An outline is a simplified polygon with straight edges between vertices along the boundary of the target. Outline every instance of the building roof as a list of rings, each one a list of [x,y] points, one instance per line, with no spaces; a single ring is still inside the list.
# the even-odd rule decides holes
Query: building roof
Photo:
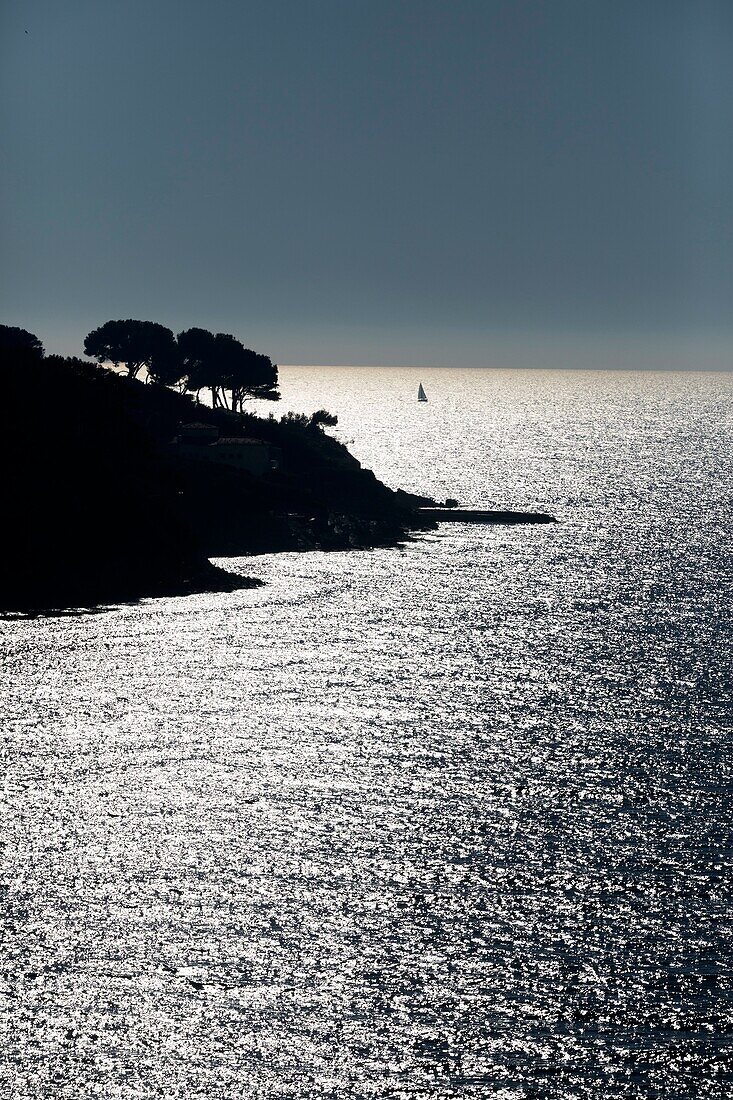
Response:
[[[226,445],[234,445],[238,446],[243,445],[247,445],[270,446],[265,441],[249,437],[224,437],[219,439],[211,446]]]

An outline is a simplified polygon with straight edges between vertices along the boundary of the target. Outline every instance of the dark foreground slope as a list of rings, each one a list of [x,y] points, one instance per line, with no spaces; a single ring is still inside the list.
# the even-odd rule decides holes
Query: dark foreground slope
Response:
[[[398,542],[410,527],[429,526],[415,511],[424,500],[388,490],[338,443],[303,418],[280,420],[241,416],[196,405],[190,397],[156,386],[130,380],[83,362],[18,355],[5,356],[1,369],[0,429],[3,477],[0,503],[4,521],[5,562],[0,577],[0,606],[4,609],[81,605],[199,587],[227,586],[227,579],[209,565],[208,558],[288,549],[365,547]],[[282,469],[262,478],[200,460],[178,458],[170,443],[180,424],[194,421],[213,423],[227,436],[245,435],[265,440],[281,450]]]

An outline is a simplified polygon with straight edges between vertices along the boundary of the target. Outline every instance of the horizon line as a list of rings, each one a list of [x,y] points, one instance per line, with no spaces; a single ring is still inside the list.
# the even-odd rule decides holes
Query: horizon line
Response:
[[[580,372],[604,373],[611,372],[625,372],[670,374],[677,373],[733,373],[733,362],[730,366],[712,367],[681,367],[607,366],[567,366],[563,367],[535,365],[516,366],[512,365],[493,365],[447,366],[443,364],[402,364],[366,363],[362,364],[326,363],[277,363],[277,369],[356,369],[435,370],[474,370],[525,371]]]

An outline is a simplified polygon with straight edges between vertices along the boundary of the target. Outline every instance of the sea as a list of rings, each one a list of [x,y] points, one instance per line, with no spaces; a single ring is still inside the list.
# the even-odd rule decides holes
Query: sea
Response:
[[[0,1095],[11,1098],[363,1100],[612,1100],[617,1097],[724,1098],[733,1096],[731,573],[733,374],[721,373],[283,367],[282,400],[262,412],[330,410],[339,417],[334,433],[386,484],[477,507],[547,511],[559,522],[544,526],[442,525],[391,550],[291,553],[217,562],[266,583],[256,589],[164,599],[2,622],[4,800],[0,855],[3,950],[0,973]]]

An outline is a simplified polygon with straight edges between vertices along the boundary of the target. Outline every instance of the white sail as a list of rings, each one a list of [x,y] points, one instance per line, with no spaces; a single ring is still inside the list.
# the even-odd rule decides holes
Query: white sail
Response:
[[[419,385],[417,399],[421,402],[426,402],[428,399],[421,382]]]

